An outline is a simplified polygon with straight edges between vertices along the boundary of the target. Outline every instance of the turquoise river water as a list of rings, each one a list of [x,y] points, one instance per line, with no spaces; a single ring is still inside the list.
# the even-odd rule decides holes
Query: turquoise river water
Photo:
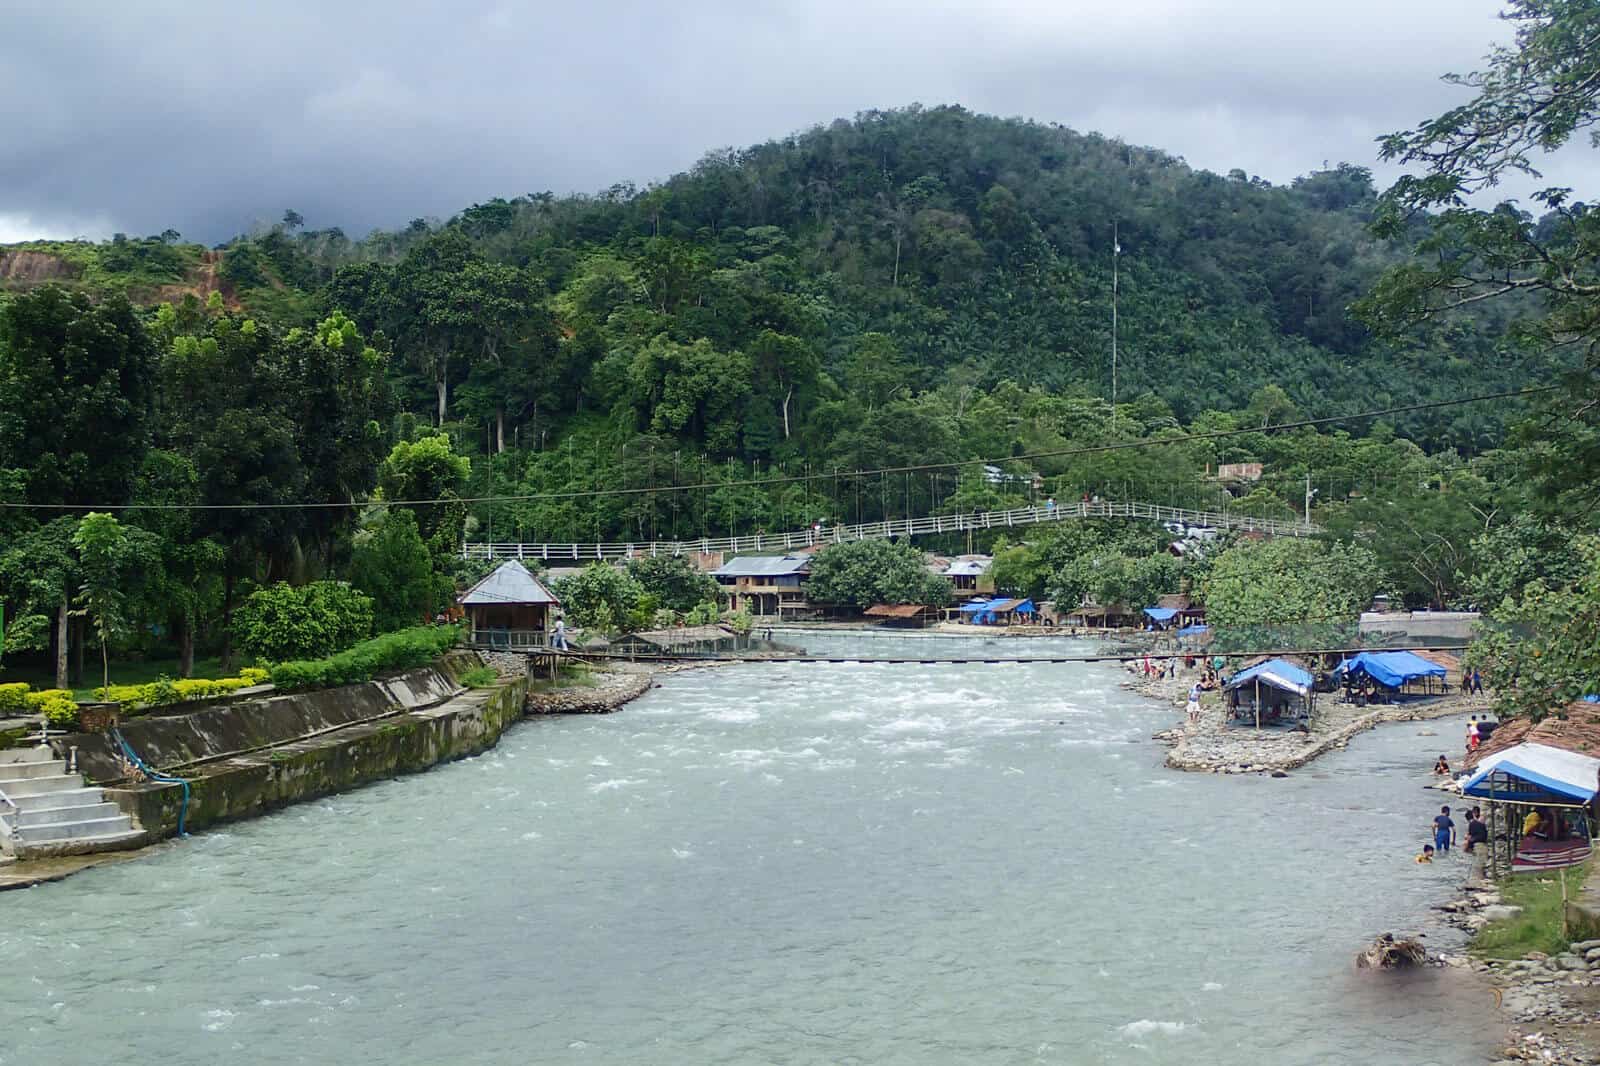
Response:
[[[1352,956],[1376,932],[1427,927],[1427,910],[1460,883],[1460,865],[1414,866],[1432,800],[1419,786],[1440,741],[1413,725],[1388,726],[1282,780],[1169,772],[1150,734],[1181,715],[1121,690],[1114,664],[940,665],[789,664],[732,666],[677,674],[614,716],[529,720],[486,755],[188,839],[145,857],[0,898],[0,1063],[268,1064],[781,1063],[1453,1063],[1486,1061],[1498,1035],[1488,991],[1451,972],[1406,979],[1354,971]],[[874,638],[887,653],[930,647],[907,638]],[[858,638],[808,635],[817,649]]]

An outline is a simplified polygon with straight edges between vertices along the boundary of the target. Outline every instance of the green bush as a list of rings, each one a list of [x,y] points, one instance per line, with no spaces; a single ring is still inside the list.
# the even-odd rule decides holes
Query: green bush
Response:
[[[153,682],[131,685],[115,685],[94,689],[94,695],[99,700],[119,703],[130,709],[142,707],[163,706],[189,701],[227,696],[241,689],[257,684],[266,677],[266,671],[252,668],[242,671],[239,677],[215,679],[186,679],[174,680],[164,676]]]
[[[41,715],[50,726],[63,729],[75,729],[78,722],[78,706],[71,693],[66,690],[51,689],[28,693],[27,700],[29,707]]]
[[[365,682],[386,671],[414,668],[432,663],[457,643],[460,631],[457,626],[422,626],[382,635],[326,658],[275,663],[269,667],[270,681],[281,690],[290,690],[332,686]]]
[[[276,661],[325,657],[340,651],[371,634],[373,622],[373,600],[341,582],[319,581],[297,587],[283,582],[253,592],[235,616],[234,630],[242,646],[259,658]]]
[[[463,673],[461,680],[464,685],[473,688],[483,688],[494,687],[498,682],[499,678],[497,673],[493,668],[486,665],[482,665],[470,669]]]
[[[25,683],[0,684],[0,713],[13,713],[27,710],[28,706],[27,697],[29,686]]]

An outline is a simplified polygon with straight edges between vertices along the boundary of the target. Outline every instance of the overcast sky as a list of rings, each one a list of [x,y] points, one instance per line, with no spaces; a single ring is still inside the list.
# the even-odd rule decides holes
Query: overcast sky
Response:
[[[1374,137],[1432,115],[1463,96],[1438,75],[1475,68],[1491,43],[1508,37],[1495,0],[1115,0],[1024,0],[1007,4],[859,0],[524,3],[469,0],[430,4],[393,0],[276,0],[269,4],[205,4],[175,0],[0,0],[0,242],[34,236],[149,234],[171,227],[211,243],[295,207],[313,228],[341,225],[352,237],[419,216],[447,216],[474,201],[535,191],[593,191],[626,179],[642,184],[687,168],[711,147],[751,144],[866,109],[942,103],[1047,121],[1164,149],[1219,173],[1237,167],[1279,183],[1338,160],[1375,166]],[[1579,186],[1590,154],[1548,169],[1551,180]]]

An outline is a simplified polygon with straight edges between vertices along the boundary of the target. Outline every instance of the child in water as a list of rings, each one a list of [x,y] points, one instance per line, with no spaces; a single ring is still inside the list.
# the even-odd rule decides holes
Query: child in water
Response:
[[[1417,856],[1414,861],[1419,864],[1432,864],[1435,847],[1431,845],[1424,845],[1422,853]]]
[[[1436,762],[1433,772],[1437,775],[1449,775],[1451,771],[1445,755],[1441,754]]]

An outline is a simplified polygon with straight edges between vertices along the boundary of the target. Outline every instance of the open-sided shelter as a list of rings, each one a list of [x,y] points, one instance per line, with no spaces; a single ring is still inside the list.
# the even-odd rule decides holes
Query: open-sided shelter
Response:
[[[1301,666],[1282,658],[1273,658],[1250,665],[1231,676],[1223,686],[1232,717],[1254,717],[1257,728],[1265,720],[1275,722],[1308,718],[1314,707],[1313,676]]]
[[[1432,683],[1435,678],[1442,683],[1447,674],[1447,667],[1407,651],[1374,652],[1368,651],[1342,661],[1334,671],[1336,676],[1349,679],[1369,678],[1394,694],[1403,694],[1410,685],[1421,682],[1423,694],[1432,694]]]
[[[462,595],[458,601],[465,613],[469,624],[469,640],[474,646],[517,648],[533,648],[547,645],[553,610],[561,601],[519,561],[510,560],[502,564]]]
[[[1502,861],[1498,841],[1506,839],[1504,858],[1512,872],[1529,872],[1564,868],[1588,859],[1592,846],[1589,822],[1600,790],[1600,707],[1577,701],[1535,723],[1523,717],[1503,722],[1467,761],[1470,775],[1463,784],[1463,794],[1488,801],[1493,814],[1502,824],[1491,835],[1491,860]],[[1532,832],[1524,833],[1526,813],[1538,809],[1542,817]]]

